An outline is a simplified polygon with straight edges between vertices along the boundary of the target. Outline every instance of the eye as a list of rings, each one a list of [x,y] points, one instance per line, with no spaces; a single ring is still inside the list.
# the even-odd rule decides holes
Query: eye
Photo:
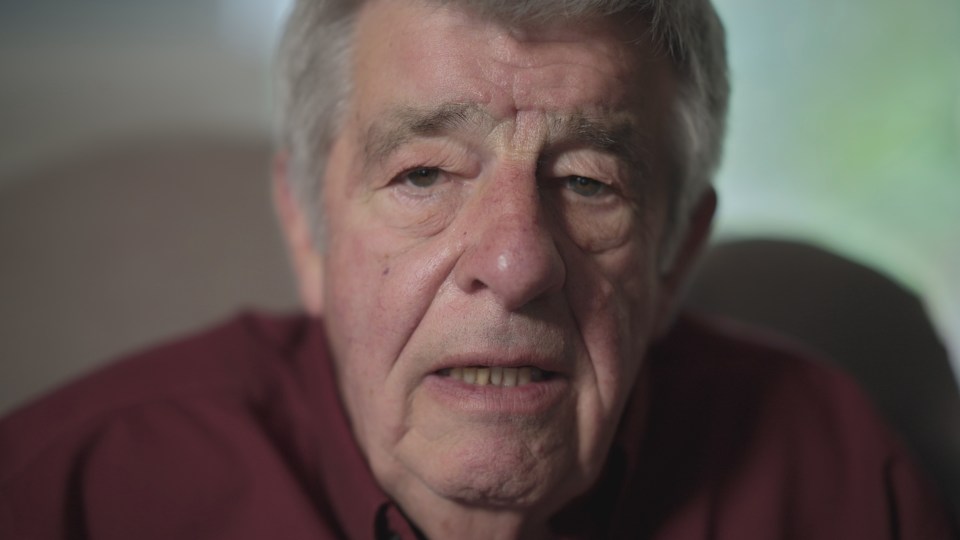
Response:
[[[439,181],[440,171],[438,168],[430,167],[420,167],[407,171],[401,175],[400,179],[410,186],[421,188],[428,188],[433,186]]]
[[[579,176],[570,176],[565,179],[566,187],[579,195],[586,197],[592,197],[606,193],[609,188],[602,182],[590,178]]]

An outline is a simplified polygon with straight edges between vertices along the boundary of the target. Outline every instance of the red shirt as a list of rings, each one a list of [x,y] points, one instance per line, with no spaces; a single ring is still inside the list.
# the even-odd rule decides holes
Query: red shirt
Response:
[[[0,539],[285,539],[415,537],[415,530],[377,485],[353,439],[335,386],[321,322],[303,317],[277,318],[247,315],[209,332],[117,363],[41,399],[0,422]],[[815,538],[820,539],[951,538],[950,526],[939,502],[851,382],[828,367],[701,321],[683,318],[668,337],[652,349],[599,483],[551,522],[557,536],[590,538],[727,539]]]

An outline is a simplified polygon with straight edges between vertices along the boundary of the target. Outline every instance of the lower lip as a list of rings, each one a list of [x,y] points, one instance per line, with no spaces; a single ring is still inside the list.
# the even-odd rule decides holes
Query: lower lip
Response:
[[[447,408],[467,413],[509,415],[535,415],[545,413],[558,404],[567,393],[569,382],[565,377],[555,376],[543,381],[533,382],[520,386],[507,387],[492,385],[475,385],[450,377],[431,374],[424,381],[424,389]]]

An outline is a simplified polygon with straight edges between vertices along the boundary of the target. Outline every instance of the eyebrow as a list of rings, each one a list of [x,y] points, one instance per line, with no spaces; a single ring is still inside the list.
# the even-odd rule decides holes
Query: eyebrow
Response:
[[[445,103],[432,108],[399,107],[371,125],[366,132],[364,151],[367,164],[380,162],[411,139],[437,137],[468,128],[476,128],[495,123],[493,116],[477,103]],[[550,120],[548,138],[545,142],[546,156],[557,154],[570,147],[587,147],[613,156],[642,173],[646,172],[647,159],[642,159],[646,152],[641,133],[632,117],[627,114],[613,114],[602,117],[592,117],[576,110],[573,114],[552,116]]]
[[[373,123],[367,131],[364,152],[367,163],[379,162],[411,139],[420,137],[425,138],[439,136],[469,127],[479,127],[492,122],[492,116],[479,105],[471,103],[446,103],[434,108],[401,107],[386,115],[385,119]]]
[[[645,173],[648,160],[643,158],[647,152],[642,133],[632,118],[625,114],[621,115],[614,114],[610,117],[592,118],[579,111],[569,116],[557,117],[552,120],[547,148],[554,148],[546,154],[558,153],[572,146],[583,146],[611,155],[621,160],[626,164]]]

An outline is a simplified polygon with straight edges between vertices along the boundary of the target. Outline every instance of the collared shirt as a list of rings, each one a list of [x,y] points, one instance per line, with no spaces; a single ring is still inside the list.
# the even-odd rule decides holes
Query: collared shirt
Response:
[[[0,422],[0,539],[220,539],[415,538],[420,534],[376,483],[354,439],[340,400],[321,322],[300,316],[282,318],[246,314],[212,331],[144,353],[106,368],[29,405]],[[596,485],[557,515],[550,524],[558,538],[736,539],[801,538],[950,538],[951,532],[942,506],[848,378],[783,348],[743,338],[739,331],[684,317],[666,339],[652,348],[623,418],[604,470]]]

